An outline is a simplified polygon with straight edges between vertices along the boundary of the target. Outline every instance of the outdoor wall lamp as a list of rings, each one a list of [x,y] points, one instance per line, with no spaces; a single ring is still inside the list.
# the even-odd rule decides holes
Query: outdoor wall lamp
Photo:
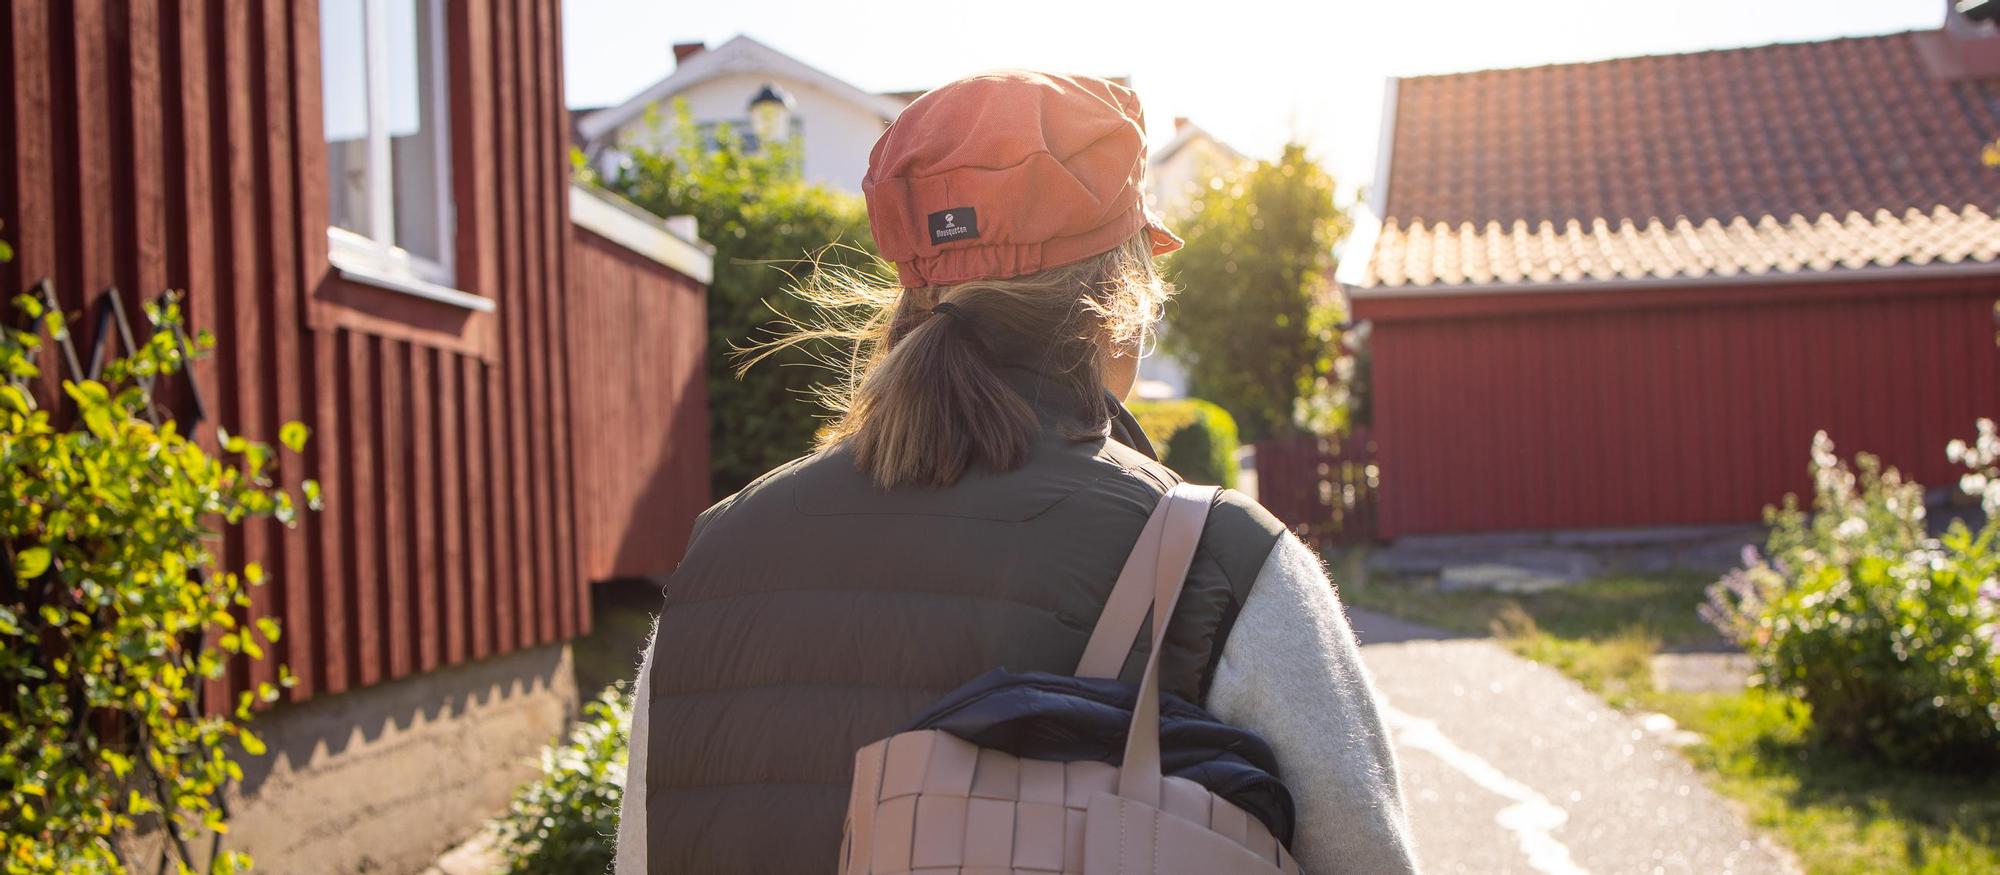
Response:
[[[789,139],[789,131],[794,102],[790,95],[772,83],[766,83],[748,104],[751,126],[758,138],[760,144],[782,142]]]

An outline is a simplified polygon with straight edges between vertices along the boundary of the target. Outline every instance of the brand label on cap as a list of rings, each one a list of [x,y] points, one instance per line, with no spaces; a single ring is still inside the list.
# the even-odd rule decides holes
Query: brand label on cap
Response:
[[[931,242],[936,245],[954,241],[976,239],[979,235],[975,210],[970,207],[958,207],[929,214],[928,223]]]

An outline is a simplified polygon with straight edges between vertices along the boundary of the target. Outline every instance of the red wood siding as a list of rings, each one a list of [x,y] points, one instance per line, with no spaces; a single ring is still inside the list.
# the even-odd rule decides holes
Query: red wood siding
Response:
[[[1973,435],[1975,417],[2000,415],[2000,358],[1992,309],[2000,278],[1888,283],[1786,284],[1670,290],[1356,301],[1356,315],[1372,320],[1373,423],[1380,469],[1380,526],[1383,537],[1442,532],[1723,523],[1759,520],[1763,506],[1811,488],[1806,469],[1812,434],[1826,429],[1843,455],[1872,452],[1928,486],[1949,485],[1959,473],[1943,456],[1948,439]]]
[[[705,289],[690,279],[593,232],[572,225],[570,270],[573,307],[570,341],[578,383],[571,399],[578,493],[589,497],[577,507],[584,574],[592,580],[663,575],[679,563],[695,515],[709,503],[705,367]]]
[[[604,515],[578,481],[581,455],[631,460],[671,456],[676,473],[706,461],[703,447],[571,433],[581,387],[599,376],[601,358],[577,367],[573,319],[602,319],[568,299],[567,122],[561,99],[560,0],[447,4],[458,288],[496,302],[487,315],[340,280],[328,265],[326,152],[323,143],[317,3],[280,0],[165,0],[154,2],[16,0],[0,20],[0,235],[16,245],[18,261],[0,268],[0,299],[50,277],[85,344],[104,289],[118,287],[129,310],[166,288],[188,289],[192,323],[218,335],[218,354],[195,369],[215,424],[271,441],[285,420],[305,420],[314,434],[304,459],[285,455],[287,478],[314,477],[323,483],[327,508],[293,529],[255,522],[225,540],[228,563],[262,562],[275,581],[257,591],[252,612],[286,620],[279,656],[301,680],[293,698],[327,694],[576,635],[589,629],[583,551],[628,535],[579,527],[615,524],[677,538],[705,496],[676,493]],[[640,389],[674,385],[673,401],[650,409],[665,419],[699,410],[700,349],[684,343],[686,282],[661,295],[683,309],[658,316],[663,334],[620,336],[636,348],[596,347],[591,354],[667,367]],[[587,297],[625,307],[643,283]],[[276,664],[265,661],[234,680],[274,680]]]

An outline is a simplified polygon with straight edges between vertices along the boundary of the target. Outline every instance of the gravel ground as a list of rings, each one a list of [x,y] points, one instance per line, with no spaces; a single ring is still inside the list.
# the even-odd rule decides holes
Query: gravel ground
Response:
[[[1755,835],[1731,804],[1706,788],[1697,772],[1663,740],[1551,669],[1523,660],[1488,639],[1451,637],[1446,633],[1355,609],[1350,615],[1364,645],[1363,654],[1386,704],[1385,717],[1395,741],[1423,869],[1430,873],[1790,873],[1798,871],[1789,854]]]

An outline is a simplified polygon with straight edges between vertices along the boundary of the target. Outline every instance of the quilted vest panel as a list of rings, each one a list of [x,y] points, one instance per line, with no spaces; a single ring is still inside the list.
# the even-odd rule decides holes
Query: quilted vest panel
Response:
[[[703,515],[684,562],[669,579],[653,658],[647,784],[649,862],[652,873],[826,873],[835,865],[854,751],[897,730],[935,699],[991,669],[1072,672],[1131,544],[1175,474],[1129,444],[1150,448],[1142,435],[1113,427],[1120,439],[1077,441],[1052,424],[1021,470],[970,475],[952,488],[881,491],[871,486],[842,449],[809,456],[774,471]],[[1163,653],[1163,688],[1200,702],[1234,614],[1283,527],[1252,501],[1227,491],[1214,507]],[[1136,682],[1146,654],[1140,648],[1127,660],[1127,680]]]

